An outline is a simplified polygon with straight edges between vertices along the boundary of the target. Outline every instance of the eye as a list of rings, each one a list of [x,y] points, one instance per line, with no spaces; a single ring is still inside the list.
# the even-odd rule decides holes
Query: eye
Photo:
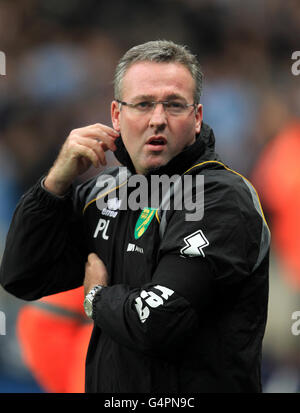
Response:
[[[143,102],[139,102],[135,104],[135,108],[139,110],[145,110],[149,109],[153,107],[153,103],[149,101],[141,101]]]
[[[170,101],[167,103],[167,107],[174,110],[182,110],[186,107],[185,106],[183,103],[175,101]]]

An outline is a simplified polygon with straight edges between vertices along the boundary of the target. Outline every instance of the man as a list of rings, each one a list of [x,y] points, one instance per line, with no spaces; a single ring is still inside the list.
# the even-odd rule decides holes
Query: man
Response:
[[[118,63],[115,76],[115,98],[111,106],[113,129],[100,123],[71,131],[48,174],[23,196],[16,210],[8,236],[0,274],[2,286],[14,295],[29,300],[84,285],[86,313],[95,321],[86,361],[86,392],[261,392],[260,370],[261,349],[267,315],[269,233],[255,190],[247,180],[224,165],[215,154],[213,131],[202,122],[201,89],[202,75],[197,60],[186,48],[167,41],[153,41],[131,48]],[[139,209],[122,207],[122,203],[129,200],[135,189],[130,179],[140,176],[150,185],[143,191],[148,194],[156,191],[150,184],[153,177],[178,177],[172,189],[162,194],[157,205],[151,204]],[[107,150],[113,151],[123,167],[110,169],[76,188],[71,187],[75,178],[91,166],[106,165],[105,154]],[[191,187],[185,186],[182,196],[194,202],[194,209],[203,209],[202,214],[188,214],[185,201],[179,209],[176,202],[165,202],[166,197],[178,200],[178,184],[189,175]],[[99,207],[100,202],[112,192],[115,196]],[[204,176],[204,187],[198,179]]]

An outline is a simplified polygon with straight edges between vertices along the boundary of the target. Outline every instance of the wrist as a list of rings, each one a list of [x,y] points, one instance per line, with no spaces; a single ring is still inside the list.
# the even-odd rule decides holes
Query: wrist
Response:
[[[94,299],[97,293],[101,291],[104,287],[103,285],[97,285],[90,289],[89,291],[86,295],[84,301],[84,309],[86,314],[89,318],[93,318],[93,305]]]
[[[45,189],[51,193],[57,196],[62,196],[66,195],[72,184],[73,183],[59,181],[51,176],[52,175],[47,175],[43,182],[43,184]]]

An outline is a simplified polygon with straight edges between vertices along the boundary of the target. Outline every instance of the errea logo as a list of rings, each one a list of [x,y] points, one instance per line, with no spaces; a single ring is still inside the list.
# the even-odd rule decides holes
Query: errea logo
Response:
[[[122,200],[121,200],[116,197],[114,198],[108,199],[107,203],[107,207],[103,208],[103,209],[101,212],[101,214],[109,217],[115,218],[118,214],[119,210],[121,206]]]
[[[123,200],[121,200],[116,197],[112,198],[111,198],[107,200],[107,207],[108,209],[116,211],[116,210],[120,209],[122,201]]]

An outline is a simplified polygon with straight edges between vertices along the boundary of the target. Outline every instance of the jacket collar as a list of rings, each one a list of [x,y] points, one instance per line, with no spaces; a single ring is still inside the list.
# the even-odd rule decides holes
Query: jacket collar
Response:
[[[196,141],[191,145],[187,147],[180,153],[173,158],[166,164],[156,169],[147,175],[155,174],[160,175],[164,174],[169,175],[178,174],[182,174],[194,164],[200,160],[212,160],[219,159],[215,152],[215,139],[213,131],[206,123],[202,123],[200,133],[196,135]],[[121,136],[115,142],[117,149],[114,153],[118,161],[129,169],[131,173],[136,174],[136,172],[128,152],[127,152]]]

